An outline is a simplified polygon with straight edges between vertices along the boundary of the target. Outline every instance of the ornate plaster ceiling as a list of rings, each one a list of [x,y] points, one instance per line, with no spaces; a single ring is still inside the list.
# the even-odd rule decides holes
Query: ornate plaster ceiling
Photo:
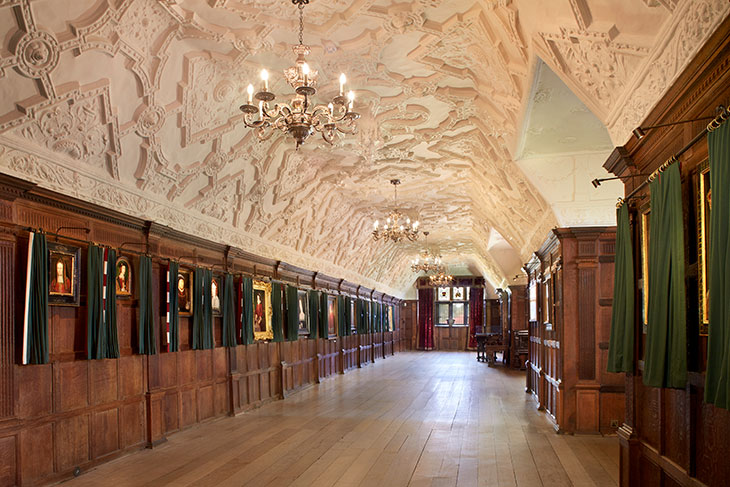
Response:
[[[514,160],[539,56],[607,128],[614,144],[622,144],[730,10],[726,0],[483,0],[479,1],[315,0],[305,9],[305,42],[312,46],[311,65],[320,72],[320,94],[325,100],[337,91],[337,76],[343,70],[358,93],[357,110],[363,114],[359,133],[330,148],[312,139],[297,153],[291,140],[280,138],[260,143],[243,127],[238,106],[262,66],[278,74],[294,60],[290,48],[296,41],[296,9],[286,0],[0,0],[0,30],[4,33],[0,62],[0,169],[58,191],[270,257],[337,275],[402,297],[415,279],[408,266],[419,245],[376,245],[369,237],[372,221],[390,206],[390,177],[403,179],[398,201],[429,228],[449,263],[478,269],[494,284],[503,283],[515,261],[524,261],[562,217],[554,205]],[[275,93],[290,93],[279,74],[271,81]],[[495,231],[504,241],[490,251],[489,242]]]

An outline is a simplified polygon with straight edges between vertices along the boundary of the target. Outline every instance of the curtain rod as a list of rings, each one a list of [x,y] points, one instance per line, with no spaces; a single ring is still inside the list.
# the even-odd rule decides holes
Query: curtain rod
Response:
[[[720,114],[713,119],[706,127],[681,149],[667,160],[645,180],[624,198],[619,198],[616,207],[619,208],[626,202],[633,197],[642,189],[651,182],[660,174],[673,164],[678,162],[679,157],[692,147],[710,132],[716,129],[730,117],[730,109],[724,107]]]

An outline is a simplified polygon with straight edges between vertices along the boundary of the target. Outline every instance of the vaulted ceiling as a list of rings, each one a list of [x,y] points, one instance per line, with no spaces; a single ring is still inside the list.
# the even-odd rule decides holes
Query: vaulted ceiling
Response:
[[[312,137],[296,152],[291,138],[277,137],[261,143],[243,124],[239,107],[262,66],[272,71],[271,90],[280,95],[292,93],[280,72],[295,60],[290,47],[297,42],[297,9],[286,0],[0,0],[0,32],[4,33],[0,64],[0,170],[61,192],[263,255],[359,282],[399,296],[406,295],[414,279],[408,265],[422,244],[395,245],[372,242],[371,225],[391,204],[390,178],[401,178],[400,207],[420,219],[452,268],[481,273],[494,285],[505,285],[555,225],[606,224],[620,184],[589,195],[588,185],[613,145],[622,145],[730,10],[727,0],[417,0],[313,0],[305,9],[305,42],[313,48],[308,63],[320,72],[319,99],[328,100],[337,92],[339,72],[347,72],[362,117],[358,135],[346,137],[332,147]]]

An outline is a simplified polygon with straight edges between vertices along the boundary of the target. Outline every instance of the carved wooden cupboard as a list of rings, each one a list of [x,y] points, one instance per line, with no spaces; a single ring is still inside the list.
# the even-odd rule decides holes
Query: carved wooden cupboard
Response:
[[[606,373],[607,347],[610,331],[615,235],[615,227],[555,228],[544,244],[525,267],[529,278],[526,292],[529,329],[529,349],[527,365],[526,390],[534,395],[538,409],[544,410],[552,420],[558,432],[604,433],[615,432],[624,413],[623,381],[621,375]]]

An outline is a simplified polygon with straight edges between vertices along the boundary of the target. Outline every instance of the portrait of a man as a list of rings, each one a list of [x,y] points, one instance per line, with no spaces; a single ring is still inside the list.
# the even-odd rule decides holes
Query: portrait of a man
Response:
[[[127,296],[131,295],[131,266],[127,258],[123,257],[117,258],[116,271],[116,295]]]
[[[328,335],[331,337],[336,335],[336,327],[337,329],[336,316],[337,311],[336,308],[336,300],[335,296],[328,296],[327,299],[328,321]]]
[[[253,312],[253,326],[254,338],[257,340],[269,340],[273,339],[273,330],[271,322],[272,318],[271,295],[272,287],[270,282],[255,280],[253,282],[252,310]]]
[[[192,313],[192,298],[191,300],[192,292],[191,288],[192,282],[192,275],[190,271],[185,270],[181,270],[178,274],[176,286],[178,295],[178,307],[179,313],[188,315]]]
[[[309,308],[308,295],[306,291],[300,290],[298,293],[298,331],[299,335],[307,335],[310,333],[309,314]]]

